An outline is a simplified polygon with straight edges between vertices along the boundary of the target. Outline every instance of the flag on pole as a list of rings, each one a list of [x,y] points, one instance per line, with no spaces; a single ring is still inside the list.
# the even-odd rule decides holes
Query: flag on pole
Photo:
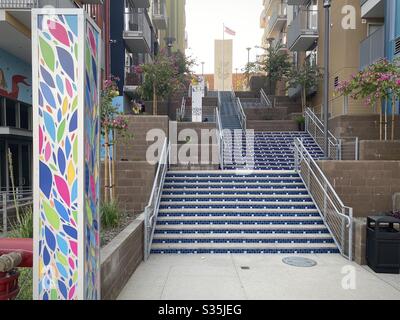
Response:
[[[224,32],[230,35],[235,36],[236,34],[236,32],[229,28],[225,26]]]

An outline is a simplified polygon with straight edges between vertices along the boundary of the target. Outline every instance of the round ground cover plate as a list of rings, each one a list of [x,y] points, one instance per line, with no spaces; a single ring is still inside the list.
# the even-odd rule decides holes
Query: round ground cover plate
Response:
[[[282,260],[285,264],[297,267],[312,267],[317,265],[317,262],[311,259],[300,257],[287,257]]]

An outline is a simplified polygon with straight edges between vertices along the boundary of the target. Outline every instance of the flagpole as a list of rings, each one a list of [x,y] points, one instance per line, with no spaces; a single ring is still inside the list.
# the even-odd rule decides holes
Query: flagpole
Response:
[[[224,68],[224,46],[225,36],[224,38],[225,32],[225,26],[223,22],[223,34],[222,51],[222,91],[225,91],[224,80],[225,71]]]

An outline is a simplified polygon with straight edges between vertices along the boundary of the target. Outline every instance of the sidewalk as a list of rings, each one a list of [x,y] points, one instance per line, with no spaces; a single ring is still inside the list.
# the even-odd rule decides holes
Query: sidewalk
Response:
[[[141,264],[118,298],[124,300],[159,300],[197,300],[203,299],[207,300],[284,299],[378,299],[400,299],[400,275],[389,275],[375,274],[367,267],[362,267],[354,263],[350,263],[339,255],[303,255],[316,261],[318,265],[311,268],[301,268],[289,266],[282,263],[283,255],[151,255],[147,262]],[[356,269],[356,290],[344,290],[341,283],[344,276],[342,268],[349,265]],[[241,267],[250,267],[246,271]]]

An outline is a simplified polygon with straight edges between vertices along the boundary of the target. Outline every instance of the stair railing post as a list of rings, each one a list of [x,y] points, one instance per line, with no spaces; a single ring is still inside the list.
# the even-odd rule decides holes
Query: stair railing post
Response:
[[[3,217],[3,236],[5,237],[7,234],[8,229],[7,220],[7,194],[8,193],[4,192],[2,194]]]
[[[149,207],[147,207],[145,208],[144,217],[144,261],[147,261],[148,257],[149,238],[149,228],[150,230],[149,223]]]
[[[355,144],[355,160],[359,160],[359,139],[360,138],[356,137]]]
[[[323,214],[326,218],[327,216],[327,184],[325,180],[324,185],[324,200],[323,209],[324,207],[323,212],[324,210]]]

